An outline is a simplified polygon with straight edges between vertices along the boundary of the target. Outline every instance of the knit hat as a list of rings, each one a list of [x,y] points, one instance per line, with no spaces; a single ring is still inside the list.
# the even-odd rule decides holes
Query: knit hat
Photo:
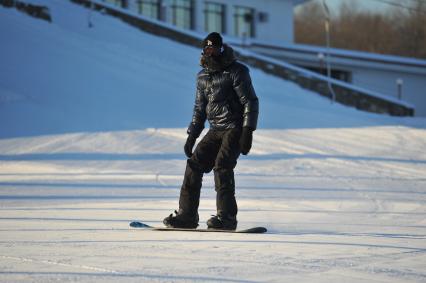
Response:
[[[211,32],[203,41],[203,48],[204,48],[208,46],[212,46],[217,48],[221,48],[223,44],[223,42],[222,38],[220,34],[216,32]]]

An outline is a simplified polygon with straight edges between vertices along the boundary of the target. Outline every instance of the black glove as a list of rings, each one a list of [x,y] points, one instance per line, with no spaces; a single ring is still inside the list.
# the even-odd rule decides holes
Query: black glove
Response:
[[[184,150],[187,157],[190,158],[191,158],[192,154],[192,150],[194,145],[196,141],[196,137],[195,137],[192,135],[188,135],[188,137],[184,146]]]
[[[243,127],[241,137],[239,142],[240,146],[241,152],[243,155],[247,155],[248,154],[250,150],[252,145],[253,135],[252,136],[253,130],[249,127]]]

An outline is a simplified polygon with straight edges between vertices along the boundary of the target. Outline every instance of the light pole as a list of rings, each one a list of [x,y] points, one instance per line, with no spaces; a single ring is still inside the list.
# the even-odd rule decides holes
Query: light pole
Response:
[[[404,81],[403,83],[403,79],[399,78],[396,80],[397,88],[397,95],[399,100],[403,99],[402,98],[402,88]]]
[[[323,8],[325,16],[325,21],[326,41],[326,46],[327,44],[326,53],[326,63],[327,67],[328,87],[331,94],[331,98],[332,104],[335,100],[336,98],[330,79],[331,81],[331,76],[330,55],[330,12],[326,3],[326,0],[323,0]]]
[[[321,52],[317,54],[317,55],[319,62],[319,72],[320,74],[324,74],[323,70],[324,68],[324,63],[325,55]]]

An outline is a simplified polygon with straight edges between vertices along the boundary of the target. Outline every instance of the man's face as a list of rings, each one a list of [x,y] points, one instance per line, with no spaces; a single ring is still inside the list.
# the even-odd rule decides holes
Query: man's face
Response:
[[[212,57],[219,56],[220,54],[220,48],[211,45],[207,45],[207,46],[203,48],[203,55],[207,56],[208,57]]]

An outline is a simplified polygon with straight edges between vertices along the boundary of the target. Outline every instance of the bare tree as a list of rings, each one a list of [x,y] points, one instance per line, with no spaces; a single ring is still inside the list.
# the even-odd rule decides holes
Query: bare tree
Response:
[[[400,39],[395,46],[395,52],[399,55],[405,55],[415,57],[426,58],[426,3],[421,0],[417,0],[413,1],[404,1],[405,6],[411,9],[402,10],[394,8],[389,14],[391,19],[395,25],[395,35]]]
[[[332,18],[331,41],[332,47],[379,53],[422,58],[426,58],[426,2],[423,0],[407,0],[399,1],[400,5],[389,9],[384,12],[373,12],[362,10],[354,0],[342,2],[339,8],[339,13]],[[317,45],[325,46],[323,25],[324,17],[319,2],[313,2],[304,6],[295,16],[295,39],[297,43]]]
[[[325,32],[323,26],[323,15],[322,8],[320,4],[316,2],[310,2],[306,6],[296,14],[295,21],[295,41],[303,44],[307,44],[326,45],[324,40],[325,36]]]

